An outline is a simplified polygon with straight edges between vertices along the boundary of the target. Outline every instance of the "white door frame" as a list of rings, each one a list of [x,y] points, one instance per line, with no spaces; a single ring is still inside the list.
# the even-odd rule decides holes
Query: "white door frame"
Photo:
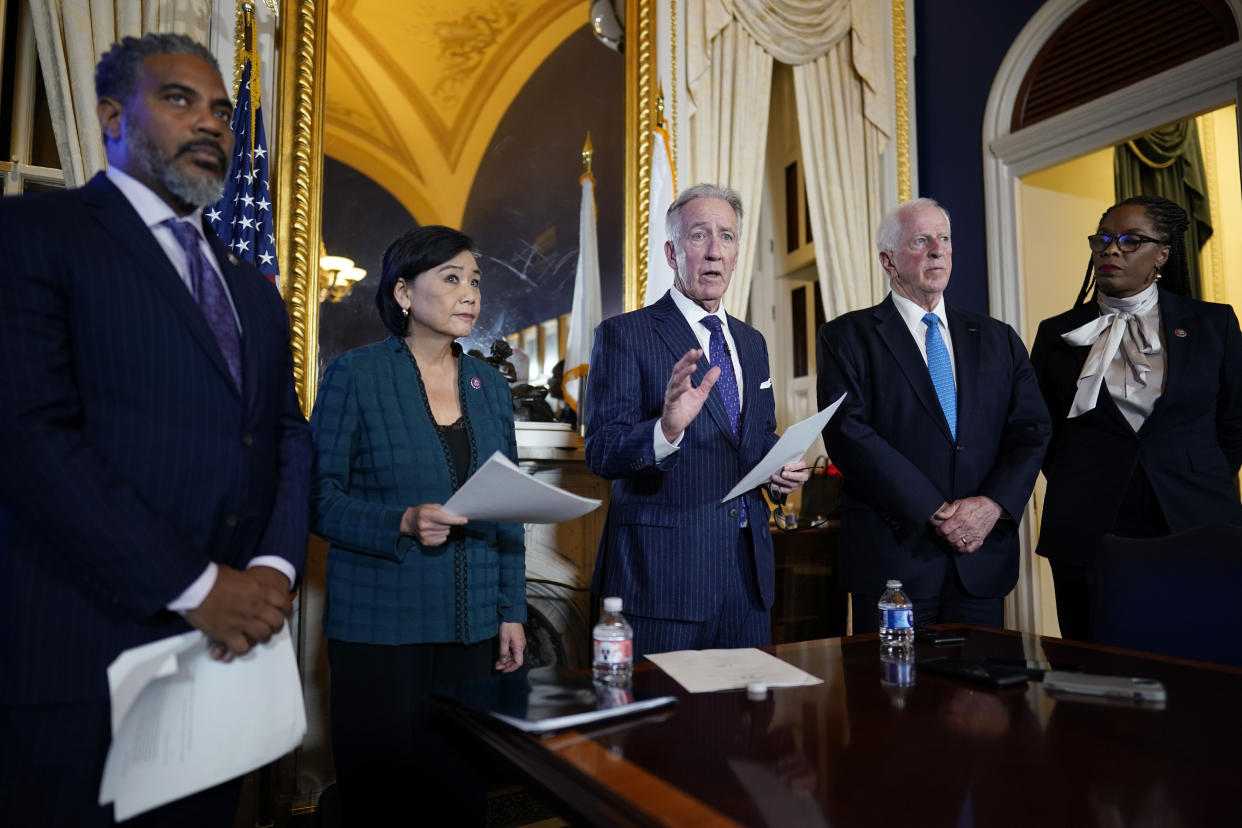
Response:
[[[1086,0],[1049,0],[1026,25],[1011,47],[996,75],[985,112],[982,136],[990,314],[1005,321],[1025,336],[1024,325],[1017,189],[1019,177],[1112,145],[1154,128],[1242,100],[1242,41],[1231,45],[1023,129],[1010,133],[1011,118],[1021,84],[1036,56],[1051,35]],[[1237,20],[1242,20],[1242,0],[1227,0]]]

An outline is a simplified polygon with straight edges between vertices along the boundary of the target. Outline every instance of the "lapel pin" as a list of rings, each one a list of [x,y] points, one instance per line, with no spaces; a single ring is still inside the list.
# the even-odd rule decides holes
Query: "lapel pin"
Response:
[[[475,376],[470,379],[469,383],[472,388],[476,390],[480,389],[482,385],[481,378]]]
[[[1186,330],[1182,328],[1176,328],[1173,333],[1177,337],[1181,338],[1185,338],[1188,334]]]

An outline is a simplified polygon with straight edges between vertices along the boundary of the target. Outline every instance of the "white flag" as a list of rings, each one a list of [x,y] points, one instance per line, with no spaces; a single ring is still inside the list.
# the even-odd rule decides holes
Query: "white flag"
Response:
[[[676,198],[675,174],[673,170],[667,130],[662,127],[654,127],[653,135],[648,232],[647,282],[643,305],[648,306],[660,299],[673,284],[673,272],[667,263],[664,248],[667,238],[665,226],[665,219],[668,208]]]
[[[582,190],[579,249],[572,308],[566,344],[566,353],[563,377],[563,391],[566,402],[577,413],[585,384],[590,353],[596,328],[602,320],[602,310],[600,294],[600,275],[593,176],[588,172],[580,178]]]

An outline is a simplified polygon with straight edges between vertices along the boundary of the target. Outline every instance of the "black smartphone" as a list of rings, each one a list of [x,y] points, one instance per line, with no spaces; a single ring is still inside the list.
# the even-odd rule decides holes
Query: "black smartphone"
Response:
[[[915,628],[915,640],[921,642],[939,646],[963,643],[966,635],[960,630],[939,630],[927,628]]]
[[[976,683],[997,687],[1003,687],[1027,683],[1029,677],[1025,671],[976,660],[937,658],[917,662],[917,670],[935,673]]]
[[[1081,666],[1065,662],[1033,659],[1012,659],[989,657],[985,659],[986,663],[1009,668],[1025,670],[1030,678],[1034,680],[1041,680],[1046,672],[1052,671],[1069,672],[1081,672]]]

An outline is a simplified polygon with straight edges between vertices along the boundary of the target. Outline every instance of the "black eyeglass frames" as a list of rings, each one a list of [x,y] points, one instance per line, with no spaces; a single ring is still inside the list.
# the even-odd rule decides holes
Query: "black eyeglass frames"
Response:
[[[1131,253],[1137,251],[1143,243],[1166,244],[1168,242],[1138,234],[1130,234],[1126,233],[1115,236],[1108,234],[1094,234],[1087,237],[1091,250],[1098,252],[1104,251],[1115,242],[1119,250],[1125,253]]]

